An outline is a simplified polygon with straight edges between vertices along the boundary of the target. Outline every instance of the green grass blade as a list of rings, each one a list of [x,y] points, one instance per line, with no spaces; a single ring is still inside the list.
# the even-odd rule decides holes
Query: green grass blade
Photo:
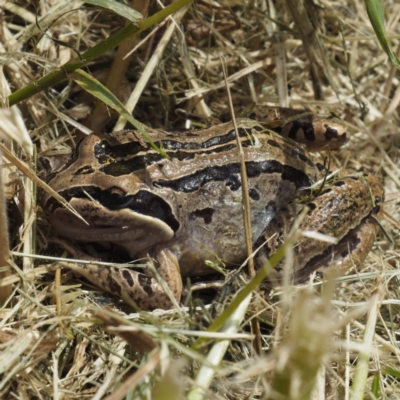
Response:
[[[150,17],[143,21],[138,26],[130,24],[124,27],[110,37],[83,53],[81,57],[73,60],[67,63],[46,75],[40,79],[20,89],[13,93],[7,98],[10,106],[14,105],[58,83],[69,76],[68,74],[82,67],[97,58],[103,54],[119,45],[123,40],[134,36],[162,21],[168,16],[174,13],[183,7],[189,4],[192,0],[178,0]]]
[[[389,375],[395,378],[399,379],[400,377],[400,370],[391,368],[386,368],[382,370],[382,374],[387,375]]]
[[[380,377],[379,373],[376,373],[373,379],[371,388],[371,392],[377,399],[379,396],[379,389]]]
[[[400,59],[396,56],[395,52],[391,48],[386,33],[384,19],[384,11],[383,6],[380,0],[364,0],[367,8],[367,12],[373,28],[382,48],[386,53],[393,64],[398,68],[400,68]]]
[[[158,148],[146,133],[141,123],[134,119],[117,97],[112,93],[108,89],[92,76],[82,70],[78,70],[70,74],[70,77],[80,86],[85,90],[115,110],[121,115],[139,131],[150,145],[157,151],[165,157],[169,158],[162,150]]]
[[[121,16],[129,20],[134,24],[136,24],[143,20],[143,16],[138,12],[132,8],[125,5],[114,0],[84,0],[85,3],[94,5],[99,7],[104,8]]]

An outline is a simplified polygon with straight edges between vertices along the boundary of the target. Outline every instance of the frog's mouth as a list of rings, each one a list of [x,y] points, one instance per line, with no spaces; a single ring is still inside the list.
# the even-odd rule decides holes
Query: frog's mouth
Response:
[[[146,247],[153,243],[171,239],[179,228],[179,224],[172,212],[170,205],[158,196],[144,190],[140,191],[134,195],[122,195],[121,191],[103,190],[93,186],[74,187],[59,193],[78,212],[86,223],[58,203],[55,199],[50,199],[45,206],[50,216],[50,221],[57,231],[66,236],[87,242],[102,241],[107,241],[123,243],[130,241],[141,242]]]

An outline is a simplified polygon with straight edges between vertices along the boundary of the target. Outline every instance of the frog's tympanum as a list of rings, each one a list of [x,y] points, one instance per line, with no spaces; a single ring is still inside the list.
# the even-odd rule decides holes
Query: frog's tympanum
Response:
[[[216,256],[229,266],[238,266],[246,259],[242,204],[242,188],[239,153],[233,123],[227,122],[203,130],[178,133],[155,131],[149,134],[156,145],[167,154],[168,158],[162,156],[141,139],[139,134],[133,131],[122,131],[111,134],[91,134],[81,141],[68,162],[48,177],[48,182],[89,224],[84,223],[46,193],[42,197],[42,204],[54,228],[64,236],[85,242],[111,242],[126,250],[132,259],[150,256],[161,277],[166,281],[178,301],[182,295],[182,277],[207,275],[215,272],[205,264],[205,260],[215,260]],[[268,129],[266,123],[240,117],[237,121],[239,135],[244,153],[251,210],[252,237],[255,249],[269,239],[256,255],[256,264],[259,268],[282,242],[303,207],[308,206],[308,212],[299,227],[305,231],[314,231],[337,238],[339,242],[335,247],[324,241],[302,237],[294,248],[294,282],[305,281],[311,272],[331,267],[345,269],[355,260],[362,261],[372,246],[375,236],[375,226],[370,215],[378,212],[383,199],[383,189],[379,179],[369,174],[346,175],[327,182],[319,189],[304,191],[299,189],[308,187],[327,176],[326,168],[300,145]],[[80,273],[101,288],[122,297],[129,295],[142,309],[171,308],[171,300],[149,271],[139,272],[129,269],[121,269],[81,264]],[[288,136],[296,137],[295,129],[303,139],[313,141],[315,137],[311,124],[291,122],[287,132]],[[338,132],[319,121],[328,142],[343,141]],[[270,279],[279,280],[281,272],[278,268]]]

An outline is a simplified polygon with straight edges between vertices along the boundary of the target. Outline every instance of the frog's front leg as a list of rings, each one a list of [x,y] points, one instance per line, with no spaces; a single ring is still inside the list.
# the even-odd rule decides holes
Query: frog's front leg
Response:
[[[92,257],[61,240],[54,241],[72,254],[74,258],[90,261],[94,263],[65,263],[64,265],[78,274],[84,277],[101,289],[124,300],[129,304],[129,299],[132,299],[142,310],[161,309],[170,309],[173,305],[171,298],[163,289],[155,277],[127,268],[108,267],[96,264],[97,260]],[[157,272],[170,288],[173,295],[178,302],[180,300],[182,289],[182,282],[179,269],[179,265],[176,257],[170,250],[160,247],[157,251],[153,251],[151,255],[151,262],[155,261]]]

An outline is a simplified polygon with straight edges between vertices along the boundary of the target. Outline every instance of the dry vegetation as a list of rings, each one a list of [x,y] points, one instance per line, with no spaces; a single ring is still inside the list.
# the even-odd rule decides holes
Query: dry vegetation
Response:
[[[302,42],[301,26],[293,22],[290,2],[259,0],[249,1],[227,0],[218,2],[198,1],[176,17],[182,22],[154,27],[125,42],[119,51],[111,50],[91,61],[84,70],[108,85],[125,103],[130,95],[134,118],[154,128],[179,129],[185,127],[185,111],[205,124],[227,109],[228,100],[222,73],[221,58],[226,64],[234,105],[246,105],[252,102],[289,106],[342,117],[352,134],[349,143],[332,158],[351,170],[365,170],[382,177],[386,192],[385,211],[382,222],[394,245],[381,232],[365,264],[334,285],[330,282],[321,293],[320,285],[291,289],[270,298],[262,293],[254,295],[245,317],[238,309],[240,321],[225,334],[210,334],[201,347],[192,345],[210,324],[216,313],[194,303],[177,310],[131,313],[88,283],[63,270],[61,277],[47,271],[45,254],[62,256],[61,250],[47,245],[52,232],[41,209],[30,201],[37,195],[28,171],[16,168],[11,156],[4,160],[3,178],[9,216],[10,274],[3,270],[2,299],[13,293],[0,311],[0,399],[35,399],[130,398],[203,398],[197,388],[203,386],[206,399],[303,398],[300,388],[305,391],[317,381],[318,398],[373,398],[400,398],[398,278],[399,258],[398,253],[400,176],[398,147],[400,143],[400,76],[378,44],[361,0],[314,1],[319,4],[308,11],[317,26],[307,35],[308,47]],[[46,0],[35,2],[1,1],[0,71],[2,99],[100,43],[123,26],[126,21],[112,12],[75,1]],[[14,142],[6,144],[15,156],[31,166],[29,139],[24,139],[24,133],[32,139],[39,156],[69,155],[84,126],[98,130],[113,130],[117,116],[95,101],[71,80],[66,79],[18,104],[10,111],[2,109],[1,128]],[[400,43],[400,4],[395,0],[385,1],[386,29],[394,50]],[[252,351],[249,319],[258,318],[262,336],[262,354],[258,356]],[[214,337],[225,337],[226,352],[212,348]],[[0,236],[1,260],[8,259],[7,239]],[[275,397],[270,391],[291,387],[289,397]],[[149,16],[160,10],[156,1],[149,1]],[[121,60],[128,49],[135,49],[127,63]],[[213,369],[200,369],[216,364],[211,384],[207,379]],[[112,306],[102,311],[103,325],[98,317],[104,303]],[[4,214],[0,234],[6,232]],[[33,258],[22,254],[39,254],[42,258]],[[361,386],[358,396],[350,390]],[[58,304],[53,298],[58,291]]]

